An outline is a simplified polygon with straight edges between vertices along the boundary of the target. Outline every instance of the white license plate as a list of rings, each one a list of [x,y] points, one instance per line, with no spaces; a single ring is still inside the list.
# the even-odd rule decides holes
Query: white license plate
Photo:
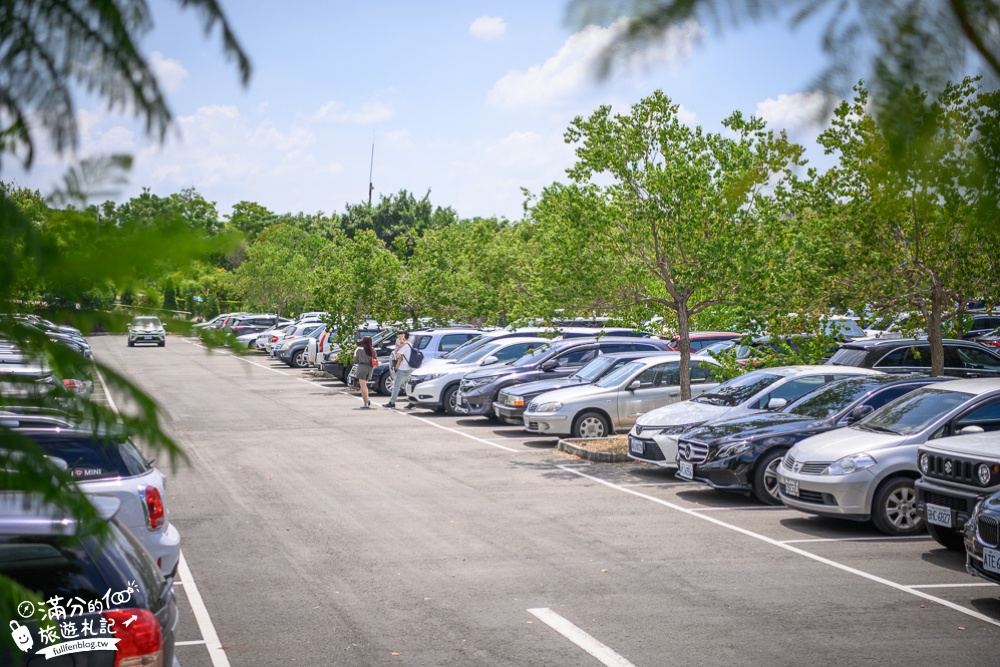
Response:
[[[640,455],[644,453],[644,445],[643,441],[637,438],[629,436],[629,448],[632,453]]]
[[[678,476],[685,479],[693,480],[693,465],[689,462],[681,461],[679,462]]]
[[[798,481],[792,480],[784,480],[784,491],[786,495],[794,497],[799,497],[799,485]]]
[[[926,519],[928,523],[949,528],[953,527],[952,520],[952,514],[949,508],[944,507],[931,504],[926,504]]]
[[[457,390],[455,396],[456,405],[462,405],[464,401],[463,396],[461,390]]]
[[[413,392],[415,388],[415,384],[413,383],[408,383],[406,387],[406,393],[409,394]]]
[[[147,335],[143,337],[145,338],[143,339],[148,340],[152,340],[153,338],[153,336],[149,335]]]
[[[988,548],[984,548],[983,553],[983,568],[989,571],[1000,574],[1000,550]]]

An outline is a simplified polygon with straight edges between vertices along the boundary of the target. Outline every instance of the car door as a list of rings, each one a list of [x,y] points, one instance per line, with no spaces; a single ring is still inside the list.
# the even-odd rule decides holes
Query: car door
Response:
[[[626,382],[624,386],[618,393],[618,426],[622,428],[631,427],[639,416],[654,409],[679,400],[680,396],[679,360],[671,360],[648,367]],[[628,389],[638,381],[639,387],[632,389]]]
[[[969,345],[960,345],[956,346],[946,346],[945,351],[945,374],[971,378],[984,377],[1000,377],[1000,358],[988,352]]]
[[[929,344],[915,344],[898,347],[885,355],[873,366],[877,370],[890,373],[910,373],[914,372],[927,373],[931,372],[931,356]]]
[[[498,363],[507,363],[515,360],[523,356],[529,351],[537,347],[540,343],[536,341],[532,342],[521,342],[501,346],[488,356],[496,357]]]
[[[954,435],[959,435],[965,427],[977,427],[986,432],[993,432],[1000,431],[1000,396],[991,396],[961,413],[940,429],[936,431],[929,439]]]

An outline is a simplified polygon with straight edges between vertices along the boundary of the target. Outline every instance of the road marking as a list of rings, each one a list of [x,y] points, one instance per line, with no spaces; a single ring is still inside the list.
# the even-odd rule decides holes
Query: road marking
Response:
[[[547,608],[534,608],[527,611],[594,657],[607,667],[635,667],[633,664],[593,637],[560,615]]]
[[[896,541],[911,540],[924,541],[933,539],[928,535],[906,536],[887,536],[865,537],[833,538],[814,538],[806,539],[784,540],[780,542],[783,544],[810,543],[839,542],[887,541]]]
[[[180,646],[199,645],[203,645],[206,643],[205,640],[195,640],[192,641],[175,642],[174,647]]]
[[[935,584],[913,585],[909,586],[909,588],[919,589],[934,588],[953,588],[976,587],[992,587],[997,586],[997,584],[984,582],[982,583],[966,583],[944,584]]]
[[[609,482],[583,472],[559,465],[555,467],[565,469],[573,474],[627,494],[646,500],[741,534],[820,563],[894,589],[935,603],[989,624],[1000,627],[1000,621],[952,602],[930,595],[912,587],[903,585],[809,552],[747,529],[742,528],[688,508]]]
[[[463,432],[455,429],[438,424],[428,419],[404,413],[399,413],[405,416],[435,427],[487,445],[493,447],[510,452],[518,453],[524,451],[504,446]]]
[[[213,624],[194,581],[193,576],[187,566],[182,549],[179,553],[178,573],[182,581],[175,581],[174,585],[188,584],[185,589],[188,600],[194,614],[205,643],[208,647],[210,657],[214,667],[230,667],[228,658],[219,640]],[[95,368],[103,390],[112,409],[116,414],[120,413],[108,390],[102,374]]]
[[[186,597],[191,607],[209,653],[210,658],[214,667],[231,667],[228,658],[223,648],[213,624],[195,583],[182,552],[181,551],[178,567],[178,572],[182,580],[186,583],[185,592]]]
[[[789,508],[782,506],[740,506],[738,507],[715,507],[693,508],[689,511],[696,512],[721,511],[732,511],[755,510],[788,510]]]

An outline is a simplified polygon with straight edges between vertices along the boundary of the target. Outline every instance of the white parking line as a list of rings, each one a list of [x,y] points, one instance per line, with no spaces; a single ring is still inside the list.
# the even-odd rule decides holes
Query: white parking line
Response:
[[[510,452],[518,453],[523,451],[491,442],[482,438],[476,437],[458,430],[438,424],[430,420],[413,415],[400,413],[406,416],[439,429],[450,432],[480,443],[496,448]]]
[[[175,647],[178,646],[203,645],[206,644],[205,640],[195,640],[193,641],[174,642]]]
[[[788,510],[789,508],[782,506],[768,506],[762,505],[760,506],[750,506],[728,507],[715,507],[693,508],[689,511],[696,512],[721,511],[770,510]]]
[[[602,643],[597,640],[563,617],[547,608],[534,608],[527,611],[571,641],[608,667],[635,667],[633,664]]]
[[[995,587],[997,584],[986,582],[980,583],[965,583],[943,584],[935,584],[913,585],[909,586],[909,588],[919,589],[936,588],[956,588],[979,587]]]
[[[178,574],[182,581],[175,581],[174,586],[186,584],[185,591],[204,640],[200,642],[208,645],[209,655],[214,667],[229,667],[230,663],[226,654],[219,641],[216,631],[198,590],[192,574],[187,566],[183,551],[179,551]],[[95,369],[104,393],[113,411],[118,415],[119,411],[111,396],[104,379],[99,370]],[[195,641],[191,642],[175,643],[175,645],[185,645],[199,643]]]
[[[903,585],[809,552],[747,529],[734,525],[665,500],[630,489],[568,467],[557,465],[557,467],[589,480],[616,490],[654,503],[730,530],[763,542],[814,561],[914,596],[930,601],[986,623],[1000,627],[1000,621],[944,599],[933,596],[913,587]]]
[[[837,542],[889,541],[898,541],[911,540],[924,541],[933,539],[928,535],[904,536],[894,536],[884,535],[886,536],[866,537],[830,538],[812,538],[806,539],[784,540],[780,542],[783,544],[812,543]]]

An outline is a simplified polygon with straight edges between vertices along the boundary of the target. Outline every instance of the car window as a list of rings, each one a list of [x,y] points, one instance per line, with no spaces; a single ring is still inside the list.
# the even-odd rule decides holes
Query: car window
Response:
[[[782,378],[782,376],[764,372],[751,372],[728,381],[720,385],[710,392],[699,396],[693,400],[697,402],[728,406],[734,406],[739,405]]]
[[[629,378],[633,377],[638,371],[644,367],[643,363],[639,361],[631,361],[608,373],[595,382],[595,386],[606,388],[616,387]],[[651,386],[653,376],[655,376],[655,369],[647,369],[637,378],[642,382],[648,382],[647,386]],[[646,375],[647,373],[651,376],[645,380],[642,376]]]
[[[956,419],[953,426],[953,431],[956,433],[966,426],[979,426],[985,431],[995,431],[1000,430],[1000,400],[974,409]]]
[[[995,371],[1000,370],[1000,363],[996,358],[984,351],[969,347],[959,346],[946,349],[946,358],[952,356],[947,352],[953,352],[955,363],[947,363],[948,366],[967,369],[979,369]]]
[[[859,367],[863,367],[867,354],[866,350],[853,348],[839,348],[827,363],[831,365],[838,365]]]
[[[876,431],[888,431],[899,434],[908,435],[917,433],[928,427],[950,411],[972,398],[971,394],[934,388],[925,387],[905,395],[887,404],[874,412],[857,424],[859,428]]]
[[[679,361],[671,361],[654,367],[658,370],[658,375],[655,381],[656,386],[679,386],[680,382]]]
[[[458,334],[448,334],[442,337],[440,345],[440,350],[446,352],[455,349],[471,338],[475,337],[475,334],[460,333]]]
[[[887,354],[875,364],[875,368],[890,367],[908,367],[931,368],[930,350],[928,345],[916,345],[898,348]]]
[[[518,359],[540,343],[534,342],[523,342],[509,345],[502,349],[497,351],[494,355],[499,361],[504,363]]]
[[[427,348],[431,341],[431,336],[427,335],[415,335],[410,337],[409,341],[411,345],[415,348],[423,350]]]
[[[598,348],[591,348],[589,349],[580,349],[562,354],[557,357],[560,367],[573,366],[580,366],[590,361],[598,356],[599,352]]]
[[[690,380],[691,384],[698,384],[712,381],[711,371],[714,366],[708,364],[695,363],[691,365],[690,372]]]
[[[892,386],[875,393],[860,403],[863,406],[869,406],[874,410],[878,409],[897,398],[915,390],[915,385],[910,384],[908,385]]]
[[[72,537],[56,536],[5,536],[0,536],[0,574],[37,593],[45,600],[56,594],[67,600],[79,597],[87,602],[101,598],[111,586],[102,575],[99,569],[78,540]]]
[[[756,407],[764,410],[772,399],[783,399],[790,402],[819,387],[826,383],[828,376],[820,375],[814,375],[792,379],[777,386],[771,391],[766,394],[757,401]]]
[[[639,352],[650,351],[661,351],[665,349],[662,345],[658,345],[647,343],[639,342],[631,343],[630,350],[624,350],[627,351],[635,351]]]
[[[613,344],[600,344],[600,349],[603,354],[612,354],[616,353],[629,352],[633,351],[635,346],[631,344],[619,343]]]
[[[607,356],[602,354],[583,367],[572,376],[588,382],[592,382],[597,379],[622,366],[630,360],[616,358]]]
[[[127,476],[132,475],[131,471],[120,454],[118,444],[108,441],[97,441],[87,438],[73,439],[57,438],[48,438],[44,436],[30,437],[42,450],[46,455],[59,458],[65,461],[68,467],[67,472],[73,479],[81,481]]]
[[[138,446],[127,439],[119,444],[119,453],[132,476],[144,474],[151,469],[146,459],[142,454]]]

